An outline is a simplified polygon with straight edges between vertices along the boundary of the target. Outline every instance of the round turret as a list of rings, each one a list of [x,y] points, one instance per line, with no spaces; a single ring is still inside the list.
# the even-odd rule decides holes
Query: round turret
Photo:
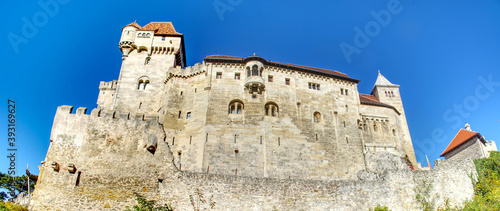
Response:
[[[137,30],[141,29],[142,27],[135,22],[125,26],[122,30],[122,34],[119,45],[120,49],[123,53],[123,57],[127,57],[130,51],[134,49],[135,45],[135,41],[136,35]]]

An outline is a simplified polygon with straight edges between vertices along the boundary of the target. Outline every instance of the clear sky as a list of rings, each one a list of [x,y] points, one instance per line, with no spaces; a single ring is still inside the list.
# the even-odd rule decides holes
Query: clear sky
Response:
[[[0,148],[0,172],[6,172],[9,165],[7,148],[8,98],[14,99],[16,104],[16,122],[17,174],[23,174],[28,162],[33,172],[38,173],[37,167],[44,158],[50,143],[49,138],[53,119],[57,106],[69,105],[91,109],[96,107],[99,81],[117,80],[121,64],[121,53],[118,47],[122,27],[136,20],[142,26],[152,21],[171,21],[177,31],[184,34],[188,66],[202,61],[205,56],[215,54],[247,57],[254,53],[269,60],[337,70],[362,81],[358,84],[359,93],[371,93],[379,69],[391,83],[399,84],[410,131],[418,161],[425,165],[425,154],[433,161],[438,157],[466,121],[488,140],[500,141],[500,0],[467,1],[393,0],[362,1],[358,0],[329,1],[325,0],[252,1],[248,0],[163,1],[108,1],[42,0],[38,1],[1,1],[0,12],[3,22],[0,28],[2,52],[0,122],[1,139]]]

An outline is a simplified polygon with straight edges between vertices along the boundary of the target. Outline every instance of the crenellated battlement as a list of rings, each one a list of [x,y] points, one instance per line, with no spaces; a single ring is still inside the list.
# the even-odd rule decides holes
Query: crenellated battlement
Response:
[[[114,81],[104,82],[106,81],[101,81],[99,85],[99,89],[101,90],[105,90],[109,89],[114,90],[117,88],[118,84],[118,80],[112,80]]]
[[[193,66],[186,67],[185,69],[184,69],[179,66],[175,67],[172,67],[168,69],[169,74],[167,76],[165,83],[167,82],[173,77],[187,78],[204,73],[206,72],[206,70],[202,68],[205,66],[200,63],[197,63]]]
[[[105,119],[128,120],[143,121],[147,122],[152,121],[157,122],[158,118],[158,114],[146,114],[138,113],[124,112],[113,110],[107,110],[98,108],[94,108],[88,115],[86,107],[79,107],[74,114],[73,111],[73,106],[63,105],[64,106],[59,106],[57,110],[55,119],[61,117],[70,118],[83,117]]]

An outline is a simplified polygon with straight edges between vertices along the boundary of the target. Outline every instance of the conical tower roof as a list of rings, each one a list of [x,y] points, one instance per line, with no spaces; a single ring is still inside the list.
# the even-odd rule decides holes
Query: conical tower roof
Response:
[[[399,87],[400,86],[392,83],[381,74],[379,70],[378,74],[377,81],[376,79],[375,86],[395,86]]]

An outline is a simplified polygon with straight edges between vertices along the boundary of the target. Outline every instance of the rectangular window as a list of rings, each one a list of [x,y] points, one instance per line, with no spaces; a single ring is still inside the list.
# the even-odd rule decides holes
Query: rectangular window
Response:
[[[181,119],[181,111],[179,111],[178,118],[179,119]]]
[[[191,112],[188,112],[186,118],[186,119],[190,119],[191,117]]]
[[[348,95],[348,89],[345,89],[345,95]]]
[[[236,80],[240,80],[240,73],[235,73],[235,75],[234,79]]]
[[[313,83],[309,82],[309,89],[320,90],[320,84]]]
[[[344,95],[344,89],[342,88],[340,89],[341,95]]]
[[[273,82],[273,76],[269,75],[268,78],[268,82]]]
[[[290,85],[290,79],[289,78],[285,78],[285,83],[286,85]]]
[[[222,77],[222,73],[221,72],[217,72],[216,75],[216,79],[221,79]]]
[[[165,41],[165,36],[162,36],[162,41]]]
[[[190,145],[192,142],[192,136],[190,136]]]

